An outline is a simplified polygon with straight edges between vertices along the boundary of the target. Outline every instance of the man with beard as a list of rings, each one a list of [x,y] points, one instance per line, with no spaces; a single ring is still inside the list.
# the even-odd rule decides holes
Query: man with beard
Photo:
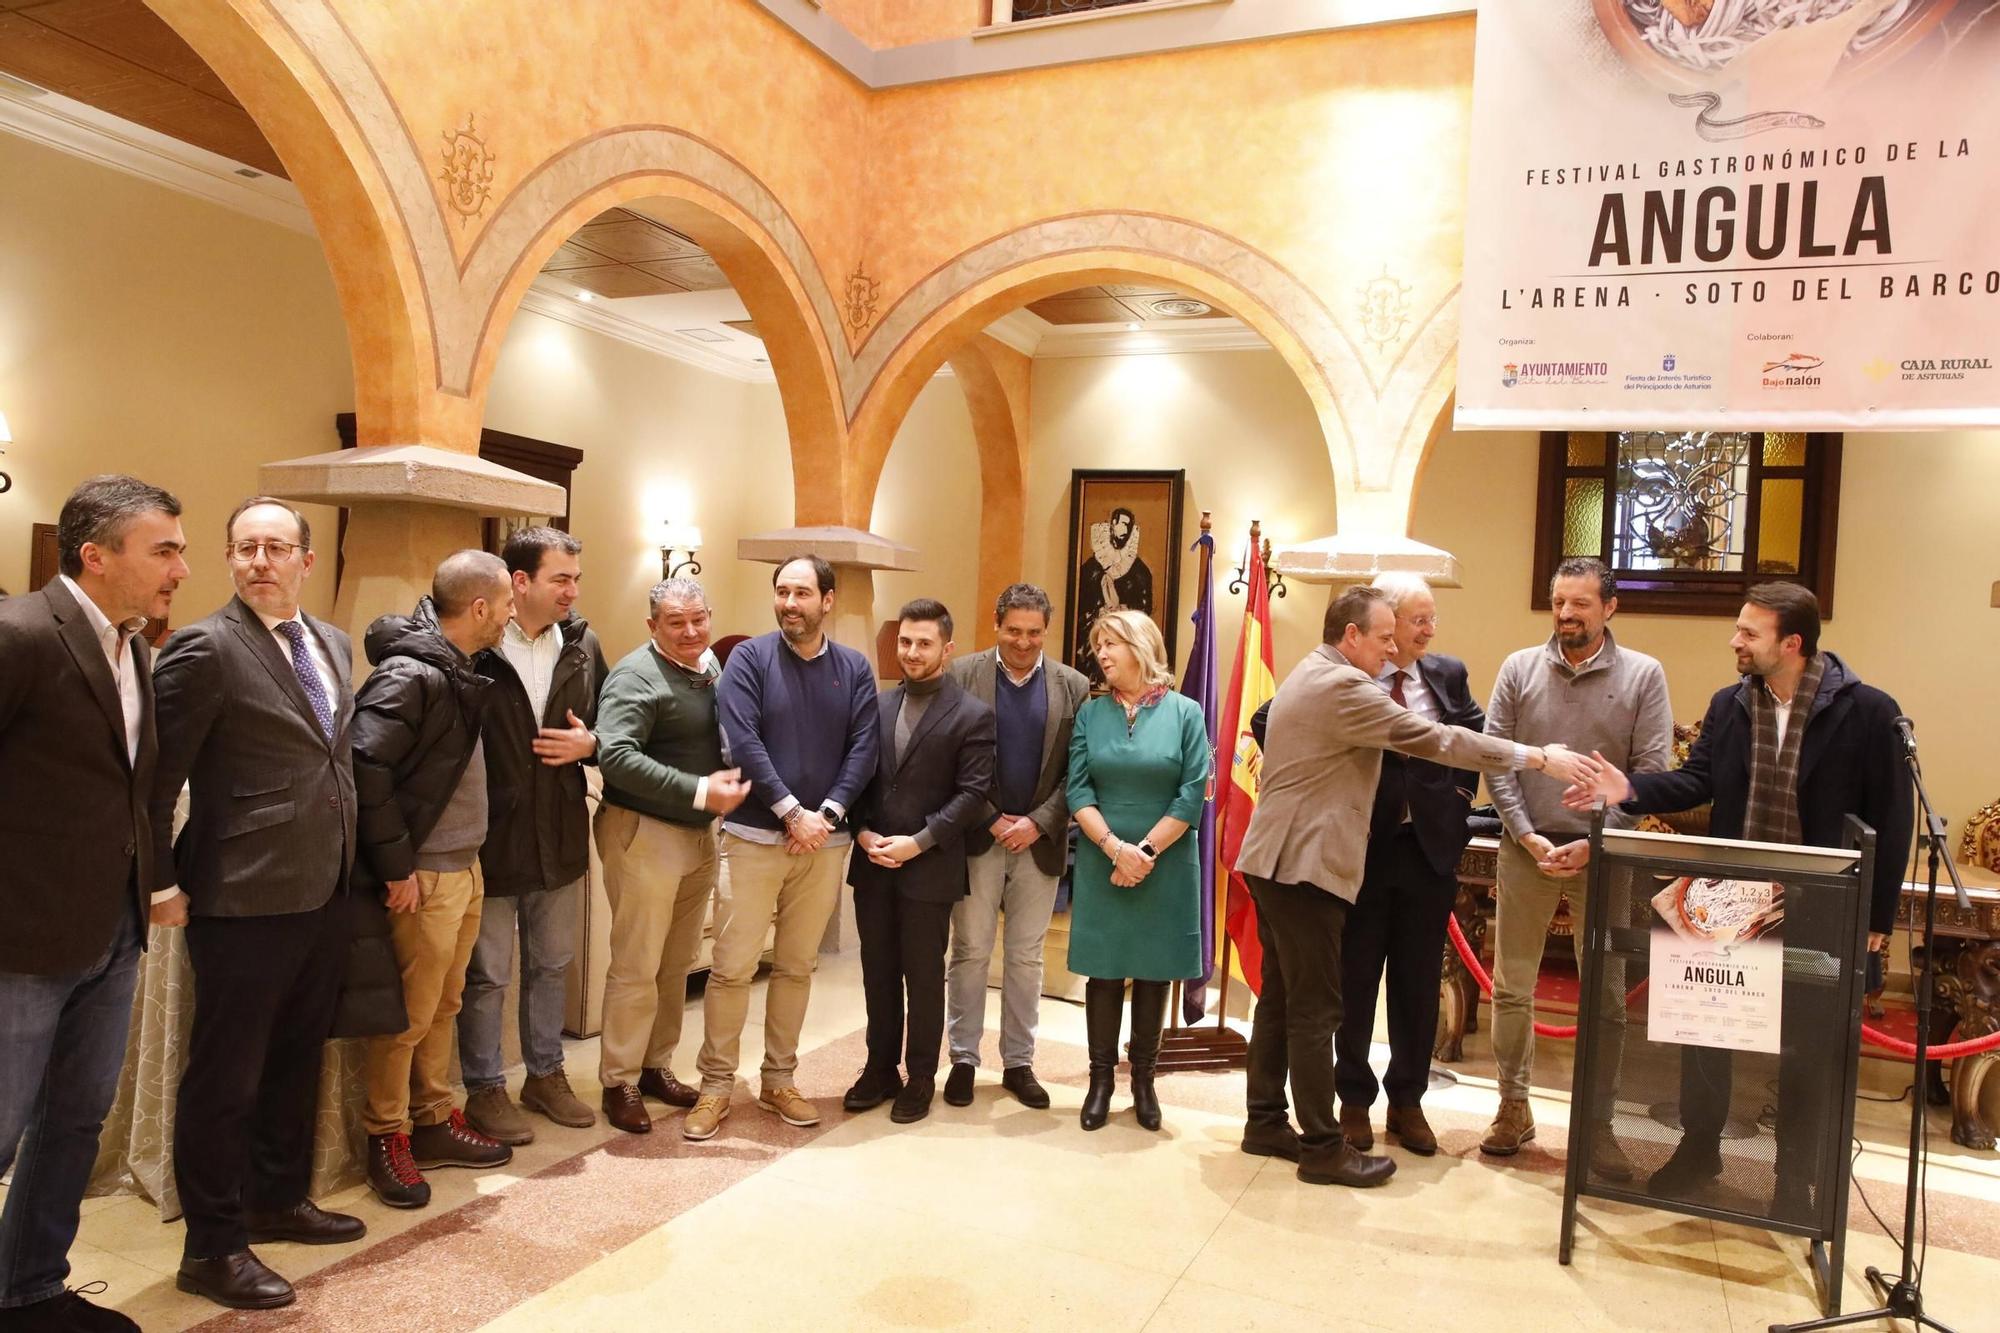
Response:
[[[535,1132],[520,1108],[536,1111],[558,1125],[581,1128],[595,1124],[595,1113],[575,1095],[565,1075],[562,1041],[567,974],[575,949],[577,902],[590,867],[584,765],[594,757],[598,740],[590,731],[607,668],[596,636],[573,610],[580,588],[582,542],[566,532],[540,524],[514,531],[501,551],[514,592],[515,615],[496,646],[477,655],[473,668],[489,682],[482,739],[489,795],[489,828],[480,855],[484,889],[479,935],[469,962],[458,1026],[460,1056],[467,1093],[466,1117],[477,1130],[506,1145],[532,1142]],[[508,1095],[502,1072],[502,1026],[518,933],[522,975],[518,1025],[525,1076],[518,1109]]]
[[[1089,628],[1103,610],[1124,608],[1153,614],[1153,575],[1140,556],[1139,532],[1133,511],[1122,506],[1114,509],[1107,521],[1091,525],[1091,554],[1079,572],[1077,626],[1082,642],[1077,649],[1077,667],[1094,683],[1101,683],[1102,673],[1088,644]]]
[[[1709,833],[1716,837],[1824,847],[1846,846],[1845,817],[1851,812],[1877,832],[1867,947],[1879,951],[1893,928],[1912,834],[1913,796],[1901,755],[1897,700],[1864,682],[1839,656],[1819,650],[1820,614],[1815,594],[1799,585],[1775,581],[1750,588],[1730,642],[1741,679],[1715,692],[1687,761],[1677,770],[1627,775],[1614,766],[1604,769],[1595,783],[1572,789],[1565,800],[1575,809],[1587,811],[1597,799],[1620,802],[1626,815],[1674,812],[1713,802]],[[1823,1148],[1817,1133],[1825,1090],[1813,1086],[1811,1071],[1794,1071],[1796,1061],[1811,1045],[1799,1026],[1816,1021],[1810,1006],[1788,1002],[1783,1007],[1776,1141],[1776,1192],[1771,1216],[1807,1221]],[[1732,1052],[1687,1045],[1682,1048],[1681,1112],[1684,1136],[1667,1162],[1648,1180],[1648,1192],[1660,1197],[1681,1197],[1723,1171],[1718,1146],[1732,1096]],[[1570,874],[1581,870],[1588,858],[1588,843],[1558,853]]]
[[[154,672],[161,748],[152,801],[156,885],[179,886],[171,906],[182,922],[195,982],[195,1009],[174,1129],[174,1167],[187,1228],[177,1286],[231,1308],[268,1308],[293,1301],[292,1285],[250,1251],[252,1242],[347,1243],[364,1236],[360,1219],[320,1210],[308,1197],[323,1047],[331,1030],[349,941],[344,893],[355,854],[356,806],[349,729],[354,710],[350,638],[301,609],[302,590],[316,563],[305,516],[284,501],[257,496],[239,505],[226,524],[228,568],[238,595],[215,614],[173,635]],[[178,839],[170,842],[174,810],[184,782],[190,785],[189,817]]]
[[[730,1108],[751,984],[775,916],[776,934],[767,993],[759,1105],[793,1126],[815,1126],[820,1113],[795,1087],[798,1045],[819,945],[838,899],[851,839],[843,824],[876,770],[878,713],[872,667],[860,652],[833,642],[823,629],[835,601],[833,566],[815,555],[786,561],[774,574],[774,612],[779,630],[738,644],[716,688],[727,758],[751,784],[752,796],[724,820],[721,852],[729,875],[718,894],[712,966],[704,1000],[705,1034],[697,1065],[702,1081],[700,1098],[683,1122],[683,1136],[692,1140],[712,1139]]]
[[[478,855],[488,830],[488,797],[482,735],[484,701],[491,684],[473,670],[472,657],[498,645],[513,610],[513,586],[504,562],[483,550],[463,550],[445,558],[412,616],[385,615],[370,625],[363,648],[376,668],[357,693],[352,729],[358,810],[357,891],[378,894],[389,915],[368,929],[387,932],[398,967],[407,1024],[403,1031],[370,1037],[365,1050],[363,1123],[368,1135],[366,1171],[373,1192],[390,1207],[423,1208],[432,1195],[422,1170],[443,1166],[492,1167],[511,1161],[512,1150],[474,1129],[454,1106],[449,1075],[453,1028],[482,914],[483,880]]]
[[[1617,608],[1615,579],[1601,560],[1574,557],[1559,564],[1550,584],[1554,631],[1547,643],[1515,652],[1503,663],[1491,697],[1485,730],[1496,737],[1550,736],[1576,752],[1596,752],[1621,769],[1653,773],[1667,768],[1672,746],[1672,719],[1664,670],[1656,659],[1618,644],[1607,627]],[[1549,926],[1566,889],[1570,889],[1572,944],[1581,971],[1586,905],[1581,881],[1553,859],[1558,848],[1582,844],[1589,820],[1563,805],[1563,784],[1545,775],[1489,773],[1488,784],[1503,824],[1495,894],[1494,1043],[1501,1103],[1480,1152],[1492,1156],[1512,1156],[1535,1134],[1528,1096],[1533,1050],[1533,1001]],[[1609,1108],[1622,1054],[1624,1021],[1623,966],[1611,959],[1605,970],[1605,1020],[1598,1106]],[[1630,1180],[1633,1169],[1607,1124],[1595,1134],[1591,1171],[1610,1181]]]

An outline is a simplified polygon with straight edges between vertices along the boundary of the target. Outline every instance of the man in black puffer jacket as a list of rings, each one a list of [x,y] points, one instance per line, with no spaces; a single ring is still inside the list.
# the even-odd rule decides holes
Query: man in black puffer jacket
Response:
[[[579,591],[581,541],[551,526],[530,526],[509,536],[502,553],[514,591],[514,616],[497,646],[478,653],[473,668],[490,683],[484,721],[484,750],[489,796],[488,830],[480,856],[486,901],[458,1018],[459,1053],[467,1093],[466,1118],[480,1132],[509,1146],[532,1142],[535,1130],[508,1095],[503,1076],[502,1035],[518,925],[521,978],[519,1037],[526,1073],[519,1103],[559,1124],[579,1128],[595,1124],[595,1112],[575,1095],[566,1078],[562,1042],[567,973],[577,945],[577,902],[589,874],[589,831],[584,763],[594,761],[597,693],[607,673],[598,639],[572,611]]]
[[[382,1201],[394,1207],[423,1207],[430,1198],[420,1169],[452,1165],[490,1167],[508,1162],[512,1151],[471,1129],[455,1108],[448,1079],[453,1019],[459,1008],[468,958],[478,934],[483,894],[478,856],[487,831],[487,784],[480,729],[488,683],[472,669],[472,655],[496,645],[512,615],[513,589],[502,561],[489,553],[469,549],[445,558],[434,575],[432,592],[409,617],[382,616],[367,631],[364,650],[376,669],[357,692],[352,730],[357,806],[356,897],[384,903],[408,1021],[405,1030],[370,1038],[364,1068],[369,1182]]]

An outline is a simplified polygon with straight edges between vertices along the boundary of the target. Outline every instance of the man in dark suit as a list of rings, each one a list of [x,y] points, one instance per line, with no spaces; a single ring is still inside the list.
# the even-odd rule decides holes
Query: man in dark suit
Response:
[[[1336,1038],[1335,1081],[1344,1136],[1361,1152],[1374,1143],[1369,1114],[1379,1086],[1369,1062],[1378,993],[1386,973],[1390,1060],[1380,1088],[1388,1096],[1387,1132],[1414,1154],[1434,1155],[1437,1141],[1422,1111],[1435,1036],[1446,925],[1457,891],[1457,862],[1470,836],[1467,819],[1480,774],[1385,750],[1372,813],[1368,854],[1361,888],[1343,930],[1342,953],[1344,1010]],[[1391,699],[1423,718],[1476,731],[1484,730],[1484,712],[1469,692],[1467,669],[1461,660],[1427,651],[1438,624],[1435,598],[1421,576],[1389,573],[1374,580],[1396,616],[1395,648],[1377,679]]]
[[[970,1105],[984,1024],[990,962],[1002,917],[1005,923],[1000,1050],[1003,1087],[1030,1108],[1045,1109],[1050,1103],[1032,1068],[1044,963],[1044,944],[1066,858],[1068,746],[1075,714],[1090,692],[1082,674],[1045,656],[1042,647],[1052,611],[1046,593],[1035,585],[1017,582],[1003,591],[996,606],[997,647],[951,663],[950,675],[976,699],[994,710],[996,735],[994,790],[966,839],[970,890],[953,912],[947,1000],[951,1070],[942,1093],[948,1105]]]
[[[351,645],[346,633],[302,612],[302,589],[315,564],[306,517],[282,500],[255,496],[239,505],[226,524],[226,556],[237,596],[215,613],[175,634],[163,648],[155,675],[160,753],[152,794],[155,888],[179,887],[164,908],[185,923],[197,999],[173,1128],[176,1179],[187,1227],[177,1286],[231,1308],[266,1308],[291,1302],[292,1286],[249,1250],[253,1240],[336,1244],[360,1239],[366,1229],[357,1218],[320,1211],[308,1198],[322,1050],[332,1025],[345,957],[344,887],[353,862],[356,807],[348,727],[353,714]],[[177,840],[172,837],[173,808],[184,782],[190,785],[189,816]]]
[[[952,646],[952,620],[947,608],[932,599],[917,599],[899,611],[898,658],[905,680],[879,697],[880,741],[876,773],[860,804],[856,845],[866,855],[849,866],[861,947],[867,1020],[867,1064],[843,1100],[847,1110],[863,1111],[894,1097],[891,1120],[905,1124],[924,1118],[932,1101],[944,1021],[945,958],[953,909],[968,891],[965,836],[981,819],[993,782],[995,735],[993,711],[970,695],[944,671]],[[899,1055],[908,1083],[898,1077]]]
[[[66,499],[57,522],[60,576],[40,591],[0,602],[0,841],[7,849],[0,889],[0,1175],[18,1165],[0,1216],[0,1321],[22,1328],[136,1330],[137,1324],[64,1288],[83,1195],[124,1058],[138,957],[146,937],[153,851],[147,811],[156,752],[150,654],[138,632],[148,620],[168,615],[174,590],[187,574],[179,503],[171,494],[127,475],[87,480]]]

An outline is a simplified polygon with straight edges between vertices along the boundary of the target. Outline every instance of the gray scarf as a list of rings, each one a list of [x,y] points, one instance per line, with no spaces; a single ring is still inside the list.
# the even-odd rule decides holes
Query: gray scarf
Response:
[[[1749,692],[1749,709],[1752,731],[1750,786],[1743,836],[1749,840],[1796,845],[1802,840],[1797,791],[1800,758],[1805,731],[1825,669],[1825,657],[1816,654],[1808,663],[1790,701],[1784,741],[1780,745],[1777,721],[1781,706],[1762,678],[1756,679]]]

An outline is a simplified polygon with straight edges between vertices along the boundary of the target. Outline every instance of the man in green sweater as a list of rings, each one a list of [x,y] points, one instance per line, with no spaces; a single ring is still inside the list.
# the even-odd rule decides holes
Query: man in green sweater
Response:
[[[694,1106],[698,1093],[675,1078],[670,1065],[681,1033],[687,975],[697,954],[718,868],[715,818],[738,807],[750,790],[736,768],[725,768],[714,686],[720,671],[710,646],[710,610],[702,587],[692,579],[676,578],[656,584],[649,594],[648,642],[614,665],[600,695],[597,728],[603,794],[594,829],[612,913],[611,955],[604,999],[599,1072],[606,1118],[615,1127],[634,1134],[651,1131],[645,1094],[677,1107]]]

